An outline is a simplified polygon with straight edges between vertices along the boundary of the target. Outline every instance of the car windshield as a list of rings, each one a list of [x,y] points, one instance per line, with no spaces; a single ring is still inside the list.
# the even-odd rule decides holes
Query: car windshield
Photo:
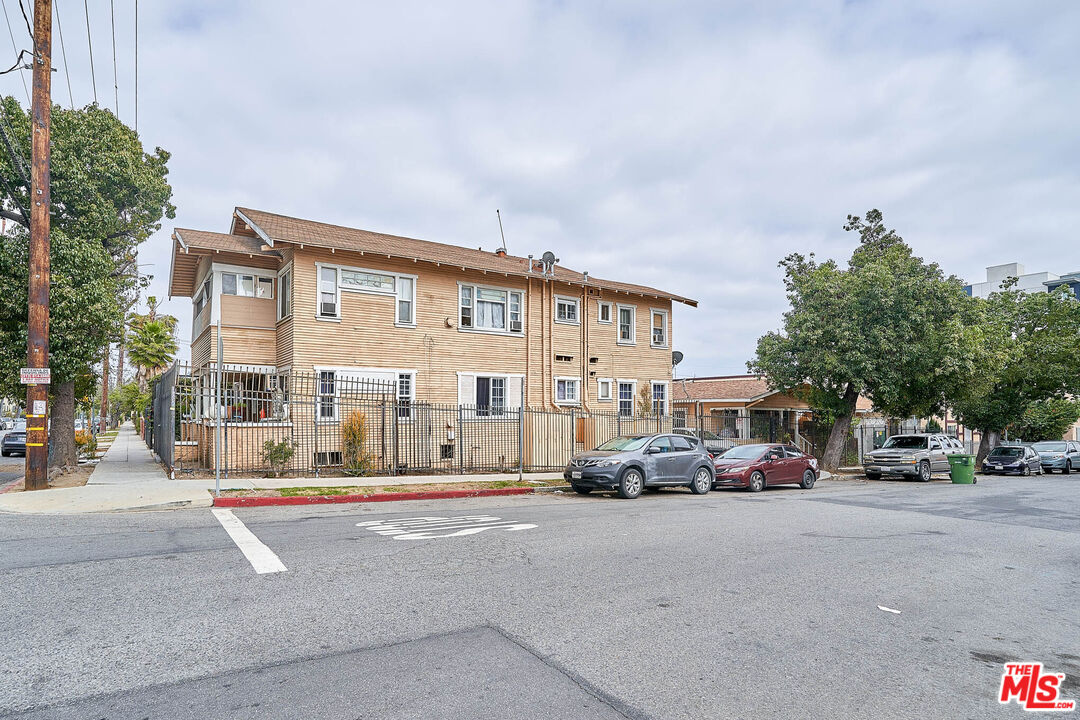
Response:
[[[604,451],[631,451],[640,449],[647,443],[651,436],[629,436],[627,437],[616,437],[598,446],[595,450]]]
[[[26,420],[19,420],[14,424],[13,431],[25,431],[26,427]]]
[[[1023,456],[1023,449],[1018,447],[998,447],[991,452],[991,456],[998,457],[1006,457],[1010,458],[1021,457]]]
[[[923,449],[927,447],[927,438],[918,436],[896,436],[888,438],[882,447],[885,448],[910,449]]]
[[[1063,442],[1040,442],[1034,444],[1032,447],[1037,451],[1041,452],[1045,451],[1054,452],[1064,452],[1066,449],[1066,444]]]
[[[760,456],[769,446],[767,445],[745,445],[731,448],[722,453],[719,457],[726,459],[754,459]]]

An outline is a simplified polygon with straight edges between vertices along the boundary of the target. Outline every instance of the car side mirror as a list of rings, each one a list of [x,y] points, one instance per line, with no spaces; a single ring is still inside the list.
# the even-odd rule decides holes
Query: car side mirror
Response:
[[[661,448],[655,446],[651,446],[645,449],[645,454],[658,454],[661,452]]]

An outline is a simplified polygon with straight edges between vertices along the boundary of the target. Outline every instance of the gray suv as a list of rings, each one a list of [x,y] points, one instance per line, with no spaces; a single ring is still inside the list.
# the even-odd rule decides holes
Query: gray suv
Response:
[[[712,460],[708,452],[697,438],[665,433],[659,434],[620,436],[607,441],[594,450],[576,454],[567,465],[564,476],[576,492],[586,494],[595,489],[616,490],[621,498],[637,498],[644,489],[658,489],[662,487],[688,486],[694,494],[705,494],[710,490],[715,478]]]
[[[933,472],[949,472],[949,461],[947,455],[958,452],[958,442],[942,434],[924,434],[897,435],[889,437],[882,447],[866,453],[863,460],[865,474],[868,479],[879,479],[886,474],[914,477],[923,482],[930,482]]]

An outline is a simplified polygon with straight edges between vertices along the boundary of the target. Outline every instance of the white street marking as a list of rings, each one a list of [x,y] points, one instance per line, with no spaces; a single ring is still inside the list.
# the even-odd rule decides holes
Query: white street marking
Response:
[[[288,571],[276,554],[264,544],[235,516],[230,509],[212,509],[212,512],[232,539],[248,560],[258,574],[263,574]]]
[[[369,521],[357,523],[357,527],[364,527],[378,534],[397,540],[414,540],[473,535],[491,529],[511,531],[530,529],[538,527],[533,524],[504,521],[500,518],[487,515],[451,517],[429,516],[380,521]]]
[[[882,611],[895,614],[901,614],[901,611],[883,606],[879,605],[878,604],[877,608]]]

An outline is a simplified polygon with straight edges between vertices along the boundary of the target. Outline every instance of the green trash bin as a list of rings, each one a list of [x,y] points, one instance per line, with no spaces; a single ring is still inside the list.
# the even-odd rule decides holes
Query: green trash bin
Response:
[[[954,454],[948,456],[950,467],[950,473],[951,479],[954,484],[973,484],[977,482],[975,478],[975,455],[965,454]]]

